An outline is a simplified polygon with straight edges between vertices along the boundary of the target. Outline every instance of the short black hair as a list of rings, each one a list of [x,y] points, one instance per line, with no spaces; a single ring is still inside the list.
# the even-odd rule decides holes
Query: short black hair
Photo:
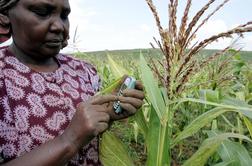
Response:
[[[0,0],[0,13],[5,13],[11,8],[15,6],[19,0]]]

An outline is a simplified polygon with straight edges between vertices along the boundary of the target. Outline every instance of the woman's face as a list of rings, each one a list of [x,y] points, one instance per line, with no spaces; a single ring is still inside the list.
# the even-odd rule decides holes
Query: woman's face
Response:
[[[67,39],[69,32],[69,23],[68,16],[70,12],[70,6],[68,0],[19,0],[16,6],[10,9],[8,15],[10,20],[12,32],[12,36],[15,43],[17,47],[30,56],[35,56],[38,58],[48,58],[54,56],[59,52],[63,45],[63,41]]]

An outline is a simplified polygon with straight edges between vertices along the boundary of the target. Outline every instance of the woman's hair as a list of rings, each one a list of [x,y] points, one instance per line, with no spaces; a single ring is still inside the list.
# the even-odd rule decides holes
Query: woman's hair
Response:
[[[4,13],[14,6],[16,5],[16,3],[20,0],[0,0],[0,13]]]
[[[10,24],[7,17],[8,10],[15,6],[19,0],[0,0],[0,44],[4,42],[10,38],[11,36],[11,29]]]
[[[6,17],[8,17],[7,14],[8,10],[15,6],[18,2],[20,0],[0,0],[0,44],[4,42],[10,38],[11,36],[11,26],[8,20],[7,22],[6,19],[7,21]],[[67,40],[69,37],[68,35],[68,37],[63,43],[63,49],[66,45],[67,47]]]

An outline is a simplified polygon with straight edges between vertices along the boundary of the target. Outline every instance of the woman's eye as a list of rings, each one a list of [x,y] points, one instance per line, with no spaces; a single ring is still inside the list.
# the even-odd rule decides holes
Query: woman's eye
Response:
[[[64,20],[68,19],[68,17],[70,13],[71,12],[65,11],[67,12],[63,12],[61,15],[61,18]]]
[[[45,17],[49,15],[48,12],[42,11],[36,11],[35,14],[39,15],[37,16]]]
[[[61,18],[64,20],[68,19],[68,15],[61,15]]]
[[[46,9],[33,9],[32,12],[33,12],[37,15],[41,17],[46,17],[50,15],[50,12]]]

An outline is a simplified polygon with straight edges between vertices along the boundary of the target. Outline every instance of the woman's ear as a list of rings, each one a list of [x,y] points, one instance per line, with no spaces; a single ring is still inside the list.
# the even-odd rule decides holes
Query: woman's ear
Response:
[[[1,14],[0,12],[0,43],[1,43],[9,39],[11,35],[10,28],[10,21],[7,15]]]

